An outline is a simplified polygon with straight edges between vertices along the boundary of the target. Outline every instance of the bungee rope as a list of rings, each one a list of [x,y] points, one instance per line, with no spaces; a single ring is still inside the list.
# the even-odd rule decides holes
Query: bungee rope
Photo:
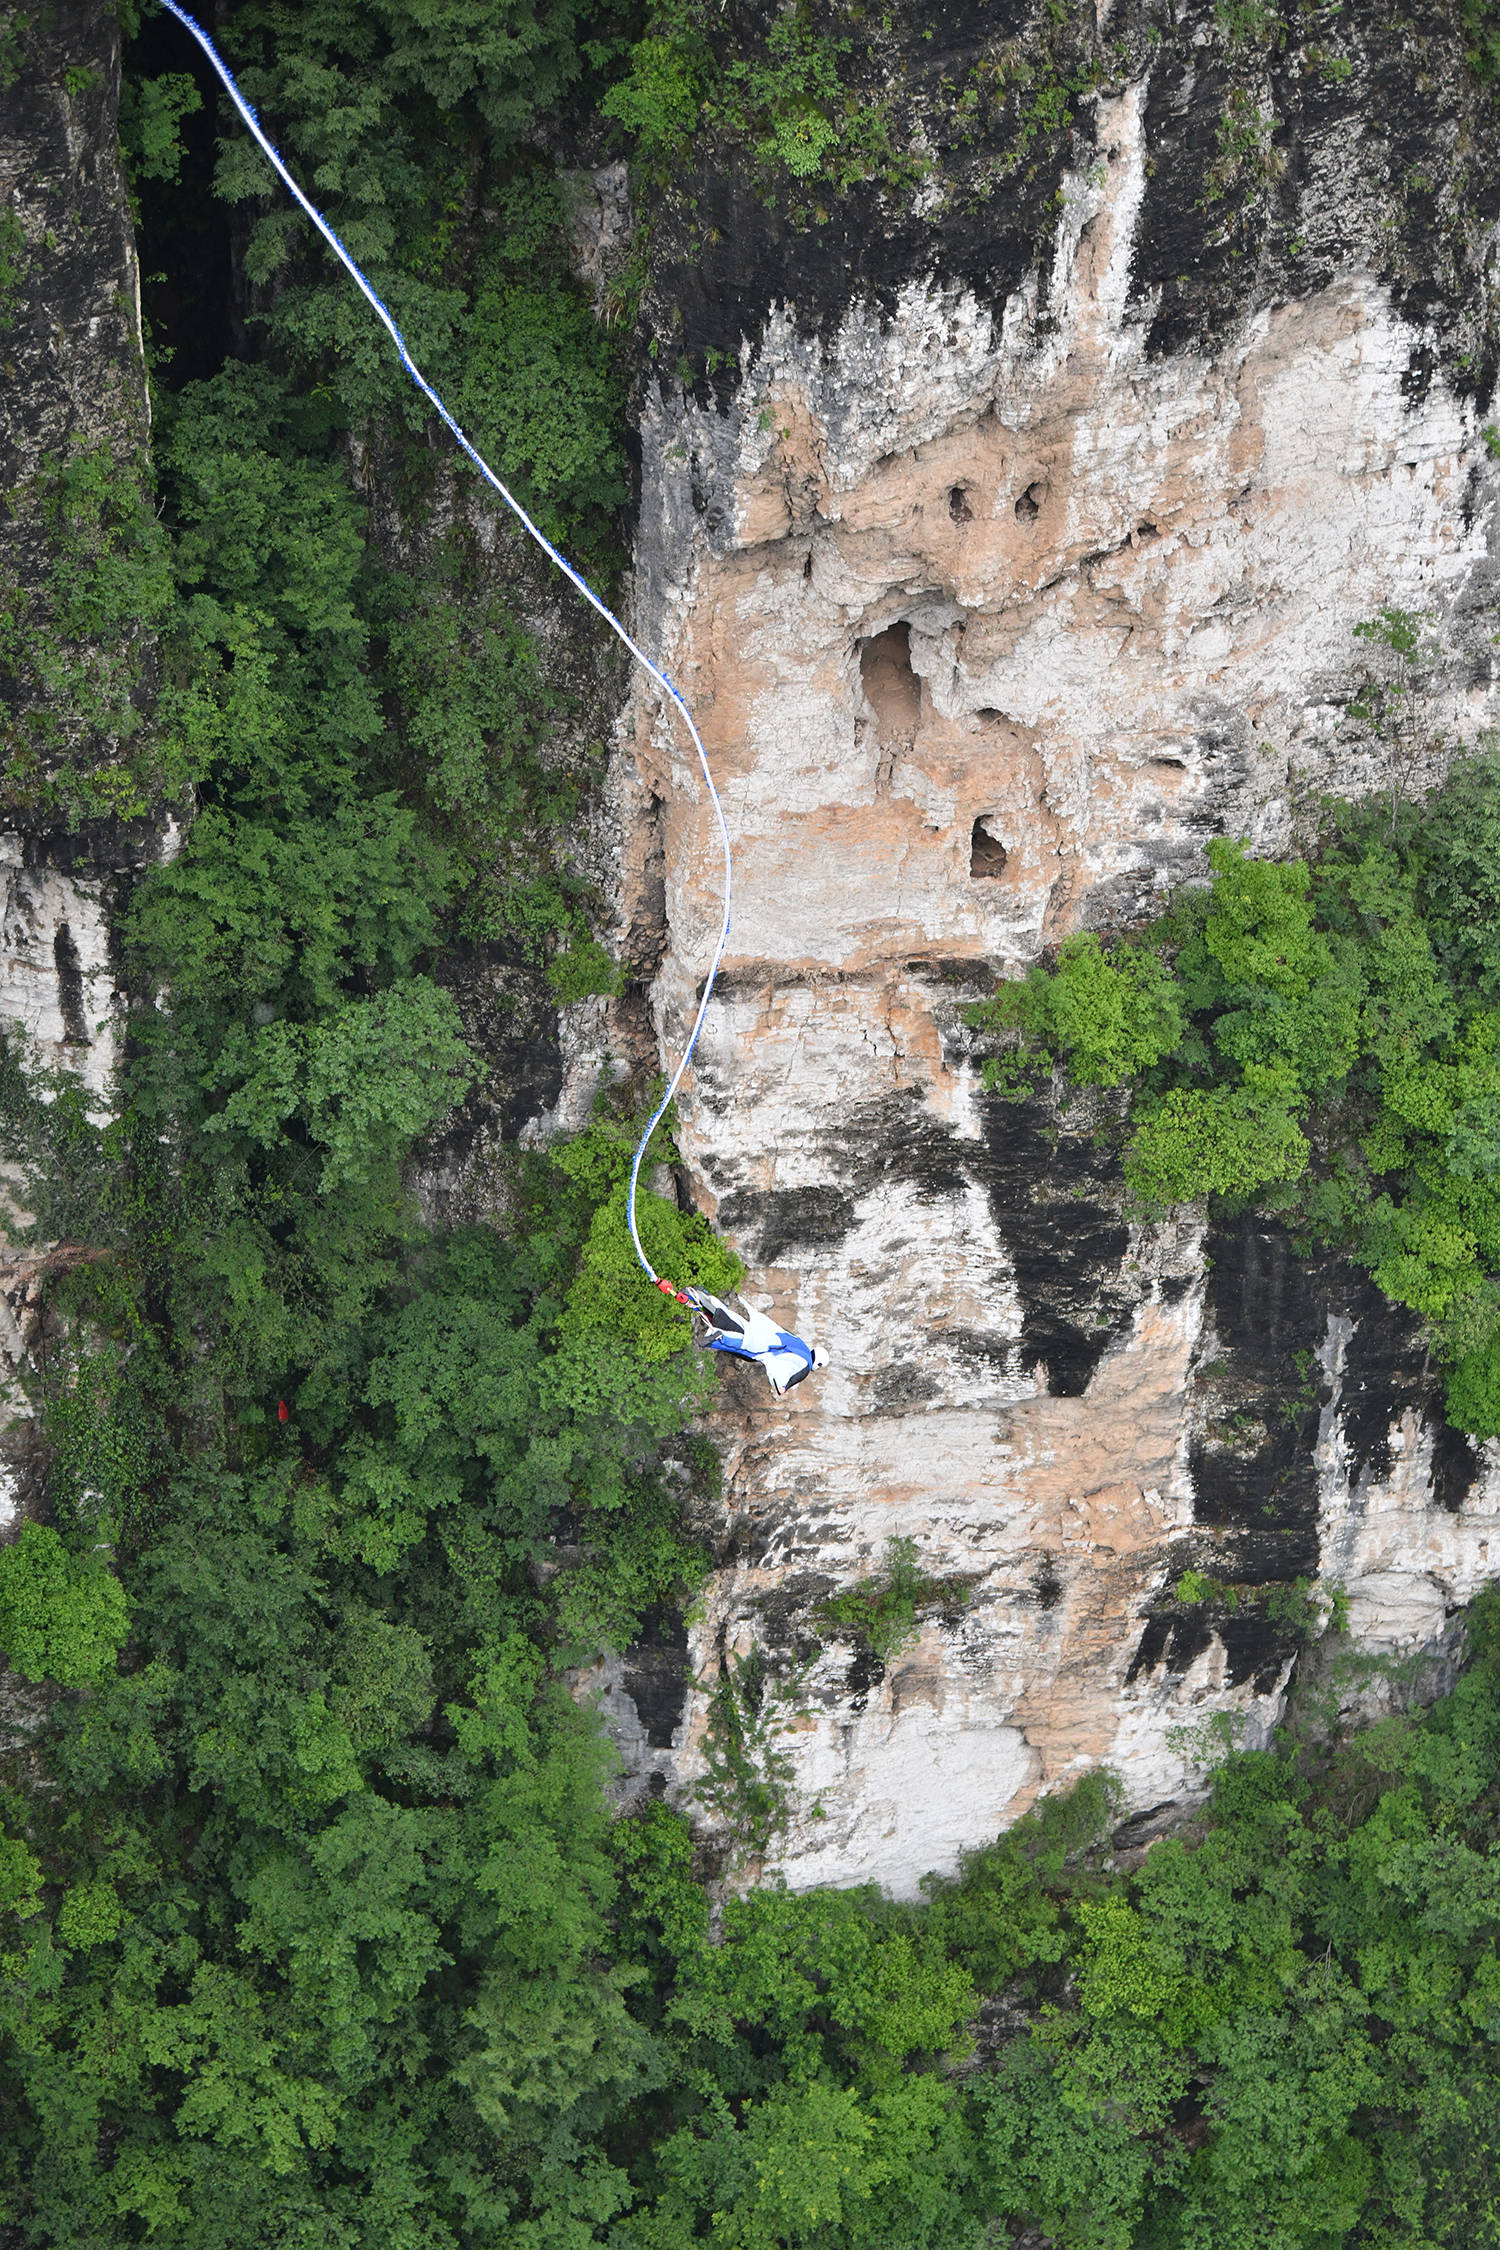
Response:
[[[680,1288],[657,1275],[644,1250],[637,1227],[636,1204],[640,1170],[650,1139],[676,1093],[702,1030],[731,926],[732,860],[728,830],[703,743],[685,699],[669,677],[647,656],[611,609],[547,537],[472,444],[444,402],[414,363],[394,316],[327,220],[306,196],[276,150],[208,34],[175,0],[161,0],[162,7],[186,29],[202,50],[245,125],[282,182],[332,250],[391,337],[403,367],[451,433],[460,448],[529,535],[597,613],[680,713],[694,746],[718,826],[724,864],[723,910],[718,939],[687,1044],[634,1152],[627,1199],[627,1220],[635,1253],[648,1281],[684,1305],[692,1301]]]

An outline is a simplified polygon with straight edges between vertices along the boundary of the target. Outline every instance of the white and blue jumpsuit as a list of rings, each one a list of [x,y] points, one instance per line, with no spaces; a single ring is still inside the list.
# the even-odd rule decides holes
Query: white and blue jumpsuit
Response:
[[[764,1368],[773,1392],[779,1397],[827,1362],[823,1353],[796,1334],[779,1329],[765,1314],[757,1311],[737,1312],[707,1291],[694,1289],[689,1292],[692,1304],[708,1322],[708,1332],[702,1340],[707,1348],[756,1361]]]

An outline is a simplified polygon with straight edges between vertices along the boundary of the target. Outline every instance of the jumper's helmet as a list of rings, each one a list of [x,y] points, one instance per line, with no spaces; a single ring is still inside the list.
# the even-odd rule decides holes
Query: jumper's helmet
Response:
[[[829,1355],[823,1348],[814,1346],[812,1353],[812,1367],[814,1371],[825,1369],[829,1364]]]

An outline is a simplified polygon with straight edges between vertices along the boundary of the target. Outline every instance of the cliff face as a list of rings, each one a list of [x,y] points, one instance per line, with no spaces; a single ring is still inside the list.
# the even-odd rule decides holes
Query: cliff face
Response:
[[[958,7],[888,18],[886,65],[907,139],[932,161],[900,194],[767,200],[743,159],[704,166],[660,216],[646,308],[697,383],[647,379],[641,393],[636,630],[666,657],[704,727],[736,845],[737,921],[679,1133],[689,1190],[749,1260],[748,1296],[829,1345],[834,1367],[777,1406],[756,1374],[727,1369],[710,1429],[725,1459],[709,1594],[690,1625],[668,1617],[598,1681],[631,1769],[719,1821],[726,1709],[787,1805],[771,1857],[795,1885],[875,1879],[903,1893],[1073,1774],[1108,1761],[1143,1825],[1194,1795],[1206,1717],[1225,1712],[1261,1740],[1278,1714],[1299,1643],[1298,1579],[1344,1590],[1353,1644],[1373,1656],[1448,1651],[1451,1615],[1492,1571],[1500,1469],[1450,1432],[1415,1328],[1337,1261],[1302,1261],[1272,1226],[1133,1225],[1096,1111],[987,1099],[962,1008],[1074,929],[1123,926],[1202,868],[1211,835],[1293,849],[1320,793],[1419,789],[1494,718],[1496,464],[1485,441],[1494,363],[1493,138],[1465,81],[1454,28],[1367,16],[1335,52],[1255,34],[1236,46],[1218,18],[1102,11],[1087,43],[1045,13]],[[681,739],[647,700],[628,710],[609,816],[578,841],[578,866],[617,887],[619,931],[645,989],[555,1014],[537,971],[475,953],[448,972],[491,1082],[430,1154],[421,1186],[435,1219],[496,1210],[496,1144],[581,1124],[609,1056],[646,1074],[681,1048],[717,923],[716,845]],[[28,27],[5,92],[6,492],[83,448],[128,460],[146,430],[134,254],[114,145],[115,35],[98,10],[63,6]],[[102,1093],[113,1065],[116,892],[163,844],[151,821],[56,820],[39,801],[0,833],[0,1017]],[[826,1606],[879,1571],[891,1538],[911,1542],[920,1572],[915,1640],[883,1657]],[[1354,708],[1382,657],[1352,631],[1390,604],[1420,616],[1431,657],[1382,738]],[[35,1255],[0,1263],[2,1350],[18,1366],[39,1301]],[[22,1503],[31,1466],[24,1396],[0,1440],[0,1523]],[[479,511],[472,528],[539,631],[556,612]],[[615,676],[579,641],[580,737],[610,703]],[[599,169],[597,264],[620,229],[618,168]],[[1171,1591],[1189,1567],[1239,1594],[1185,1605]],[[47,567],[17,514],[17,600]],[[385,552],[403,537],[361,457]],[[434,504],[434,540],[469,502]]]
[[[755,1374],[728,1373],[713,1424],[727,1468],[711,1592],[683,1650],[664,1645],[617,1669],[607,1699],[635,1767],[692,1798],[719,1700],[748,1680],[764,1749],[788,1760],[788,1823],[771,1856],[794,1885],[874,1879],[905,1893],[1071,1775],[1108,1761],[1138,1816],[1192,1796],[1205,1716],[1231,1712],[1253,1743],[1275,1722],[1297,1644],[1293,1602],[1184,1607],[1170,1591],[1188,1565],[1243,1588],[1343,1587],[1354,1641],[1371,1654],[1440,1648],[1448,1616],[1492,1570],[1500,1471],[1451,1433],[1413,1329],[1341,1265],[1301,1262],[1274,1228],[1131,1225],[1113,1164],[1080,1116],[984,1098],[961,1007],[1071,931],[1133,922],[1165,888],[1202,874],[1205,839],[1230,833],[1272,853],[1294,847],[1317,793],[1420,787],[1493,717],[1496,465],[1485,444],[1481,337],[1489,301],[1481,259],[1416,298],[1379,200],[1405,112],[1354,138],[1391,56],[1368,38],[1354,89],[1278,129],[1286,150],[1231,223],[1199,195],[1224,89],[1190,24],[1079,120],[1027,264],[1015,242],[943,211],[922,259],[874,229],[783,263],[757,214],[672,278],[689,340],[715,264],[738,264],[738,378],[717,395],[653,383],[643,399],[638,630],[666,655],[704,730],[736,848],[735,926],[679,1135],[696,1197],[749,1260],[748,1298],[831,1348],[834,1367],[778,1405]],[[679,1051],[713,940],[718,854],[680,739],[642,703],[619,785],[632,820],[621,920],[650,929],[649,869],[665,881],[652,1005],[664,1055]],[[1433,649],[1420,720],[1382,743],[1350,711],[1370,662],[1352,628],[1386,604],[1424,615]],[[884,1664],[820,1609],[877,1569],[889,1538],[911,1539],[934,1592],[915,1643]],[[1456,117],[1433,95],[1427,158],[1454,161]],[[1240,243],[1240,289],[1225,283],[1224,228]]]
[[[0,1023],[23,1027],[28,1055],[43,1069],[67,1069],[102,1095],[115,1065],[117,1015],[112,930],[119,881],[161,849],[161,828],[152,820],[61,818],[35,781],[27,725],[27,690],[40,684],[47,703],[46,732],[64,754],[80,750],[91,725],[80,709],[107,669],[112,684],[127,671],[149,689],[150,637],[139,618],[95,646],[84,637],[52,652],[56,673],[39,683],[27,675],[42,641],[36,617],[54,602],[57,538],[48,510],[52,479],[65,465],[87,459],[110,463],[129,476],[146,439],[147,408],[135,249],[116,136],[120,35],[112,14],[82,0],[63,4],[11,19],[0,67],[0,474],[7,515],[0,607],[4,616],[6,692],[0,705],[5,791],[0,810]],[[0,1434],[0,1527],[14,1518],[31,1476],[30,1405],[14,1380],[34,1331],[39,1305],[37,1256],[6,1248],[0,1236],[0,1373],[5,1376]],[[119,746],[106,739],[94,746],[106,766]]]

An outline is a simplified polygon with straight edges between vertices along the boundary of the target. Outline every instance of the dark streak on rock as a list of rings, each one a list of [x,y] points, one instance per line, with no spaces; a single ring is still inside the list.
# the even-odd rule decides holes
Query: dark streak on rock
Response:
[[[1272,1621],[1261,1608],[1247,1608],[1216,1615],[1213,1623],[1226,1649],[1228,1683],[1236,1687],[1249,1680],[1256,1695],[1266,1696],[1275,1690],[1283,1668],[1296,1653],[1301,1641],[1292,1627]]]
[[[1250,1682],[1256,1695],[1272,1694],[1285,1667],[1301,1645],[1294,1626],[1272,1619],[1261,1604],[1234,1606],[1217,1602],[1193,1607],[1161,1606],[1147,1615],[1139,1643],[1126,1676],[1127,1687],[1165,1662],[1169,1675],[1180,1678],[1217,1637],[1225,1649],[1227,1683],[1233,1688]]]
[[[1049,1139],[1050,1118],[1040,1104],[1015,1105],[992,1099],[985,1107],[985,1186],[994,1222],[1011,1257],[1023,1312],[1020,1352],[1023,1367],[1044,1367],[1051,1395],[1082,1396],[1105,1351],[1128,1323],[1140,1292],[1127,1286],[1120,1272],[1130,1236],[1120,1213],[1121,1178],[1117,1151],[1097,1144],[1092,1134],[1058,1132]]]
[[[689,1681],[687,1633],[680,1612],[656,1606],[645,1613],[639,1637],[626,1653],[623,1670],[624,1687],[634,1704],[651,1749],[671,1749],[686,1706]]]
[[[1340,1389],[1340,1422],[1353,1485],[1384,1482],[1392,1472],[1391,1428],[1404,1411],[1422,1412],[1430,1402],[1434,1384],[1416,1316],[1386,1300],[1373,1284],[1351,1273],[1346,1280],[1346,1302],[1355,1326],[1345,1354]]]
[[[1172,1676],[1181,1676],[1208,1645],[1211,1637],[1211,1626],[1206,1615],[1194,1610],[1154,1614],[1148,1617],[1134,1657],[1126,1676],[1126,1686],[1132,1685],[1142,1674],[1150,1674],[1164,1659]]]
[[[851,1130],[880,1137],[879,1171],[910,1182],[926,1197],[954,1195],[973,1182],[983,1186],[998,1233],[1011,1257],[1023,1314],[1019,1353],[1024,1368],[1044,1368],[1053,1395],[1081,1396],[1107,1346],[1126,1324],[1139,1293],[1124,1284],[1120,1271],[1129,1236],[1119,1211],[1120,1179],[1118,1154],[1088,1133],[1059,1131],[1049,1109],[1040,1102],[1017,1105],[993,1099],[984,1105],[984,1142],[963,1141],[923,1114],[914,1097],[894,1096],[851,1117]]]
[[[861,1646],[855,1650],[849,1665],[844,1685],[852,1713],[858,1715],[866,1709],[869,1697],[884,1681],[886,1668],[881,1659],[869,1647]]]
[[[870,1394],[876,1409],[901,1411],[926,1404],[938,1395],[939,1386],[935,1378],[915,1366],[905,1363],[897,1363],[877,1372],[871,1381]]]
[[[1048,1554],[1042,1560],[1033,1574],[1030,1584],[1031,1597],[1038,1607],[1045,1611],[1054,1608],[1061,1598],[1063,1587],[1055,1558]]]
[[[717,1216],[720,1227],[753,1243],[752,1256],[760,1266],[776,1265],[793,1249],[835,1249],[856,1221],[853,1197],[833,1186],[814,1185],[798,1189],[773,1190],[763,1194],[741,1190],[722,1199]]]
[[[1227,1375],[1215,1387],[1212,1418],[1191,1444],[1190,1461],[1196,1522],[1275,1536],[1270,1554],[1280,1559],[1265,1575],[1286,1581],[1317,1567],[1318,1482],[1314,1448],[1327,1384],[1313,1358],[1327,1334],[1327,1303],[1322,1266],[1297,1258],[1283,1229],[1248,1218],[1210,1231],[1205,1247],[1210,1264],[1206,1313],[1227,1359]]]
[[[1469,1438],[1447,1425],[1441,1374],[1433,1365],[1417,1315],[1386,1300],[1371,1281],[1354,1271],[1344,1274],[1345,1302],[1355,1325],[1345,1356],[1340,1393],[1340,1423],[1353,1485],[1380,1483],[1391,1476],[1394,1465],[1392,1432],[1403,1417],[1413,1417],[1430,1429],[1432,1446],[1431,1489],[1440,1506],[1455,1512],[1478,1475],[1479,1461]]]
[[[1446,1425],[1441,1372],[1433,1366],[1416,1316],[1386,1300],[1368,1277],[1338,1257],[1299,1259],[1279,1226],[1249,1219],[1211,1232],[1205,1249],[1212,1262],[1207,1311],[1226,1357],[1222,1373],[1211,1380],[1202,1427],[1191,1452],[1196,1521],[1274,1544],[1275,1565],[1262,1575],[1284,1580],[1317,1568],[1317,1467],[1314,1455],[1320,1413],[1332,1395],[1314,1356],[1324,1348],[1331,1315],[1351,1324],[1340,1373],[1336,1409],[1349,1482],[1355,1490],[1388,1480],[1395,1468],[1392,1435],[1403,1421],[1427,1425],[1433,1444],[1432,1491],[1441,1506],[1456,1510],[1479,1472],[1470,1441]],[[1256,1435],[1254,1443],[1235,1436],[1236,1417]],[[1254,1583],[1263,1573],[1241,1567],[1235,1578]]]
[[[836,1157],[846,1185],[760,1193],[739,1189],[721,1199],[718,1217],[747,1241],[761,1264],[770,1264],[794,1249],[832,1249],[853,1229],[860,1201],[886,1180],[911,1185],[923,1201],[956,1196],[978,1183],[987,1195],[996,1228],[1011,1258],[1024,1315],[1018,1355],[1025,1369],[1043,1368],[1052,1395],[1081,1396],[1105,1351],[1127,1325],[1141,1292],[1120,1271],[1130,1237],[1120,1210],[1122,1186],[1117,1150],[1088,1131],[1061,1130],[1046,1103],[986,1102],[983,1141],[966,1140],[929,1116],[915,1090],[853,1107],[842,1124]],[[992,1361],[1010,1356],[1005,1341],[965,1330],[947,1339]]]
[[[809,1617],[836,1592],[836,1579],[825,1573],[806,1570],[790,1574],[776,1586],[764,1590],[755,1597],[754,1606],[761,1628],[761,1640],[782,1664],[804,1660],[816,1651],[817,1643],[809,1630]]]
[[[1449,1512],[1456,1513],[1478,1477],[1480,1466],[1478,1454],[1470,1438],[1450,1425],[1445,1418],[1437,1423],[1433,1437],[1432,1492],[1439,1505]]]
[[[1021,42],[1029,85],[1093,67],[1108,95],[1132,79],[1145,83],[1144,132],[1151,157],[1132,259],[1132,295],[1155,355],[1211,349],[1259,310],[1312,296],[1355,268],[1377,274],[1409,320],[1434,332],[1436,347],[1415,335],[1406,389],[1415,403],[1439,365],[1475,396],[1488,396],[1495,379],[1495,323],[1483,282],[1486,237],[1500,204],[1500,174],[1483,160],[1494,97],[1467,72],[1457,12],[1347,11],[1331,40],[1348,70],[1337,79],[1301,39],[1265,48],[1252,36],[1235,40],[1207,0],[1165,15],[1134,6],[1097,36],[1084,10],[1066,19],[1037,0],[954,0],[938,10],[896,0],[875,50],[880,75],[854,73],[871,94],[893,87],[897,139],[918,133],[933,155],[924,216],[912,189],[869,185],[845,195],[766,173],[742,141],[703,140],[693,170],[664,201],[645,309],[653,331],[696,368],[720,365],[696,385],[700,400],[727,404],[737,376],[731,356],[759,338],[772,305],[790,305],[804,332],[828,331],[861,298],[889,317],[902,287],[921,277],[968,288],[997,315],[1033,269],[1043,273],[1037,327],[1049,320],[1045,275],[1061,175],[1109,153],[1086,98],[1058,108],[1073,121],[1041,130],[1010,105],[959,122],[954,88],[991,83],[1003,41]],[[1226,170],[1225,126],[1235,110],[1268,117],[1264,146]],[[740,0],[730,15],[736,42],[766,31],[766,0]]]
[[[77,946],[68,923],[61,922],[54,933],[53,950],[58,987],[59,1010],[63,1023],[65,1044],[87,1048],[91,1043],[84,1011],[84,988],[81,962]]]

